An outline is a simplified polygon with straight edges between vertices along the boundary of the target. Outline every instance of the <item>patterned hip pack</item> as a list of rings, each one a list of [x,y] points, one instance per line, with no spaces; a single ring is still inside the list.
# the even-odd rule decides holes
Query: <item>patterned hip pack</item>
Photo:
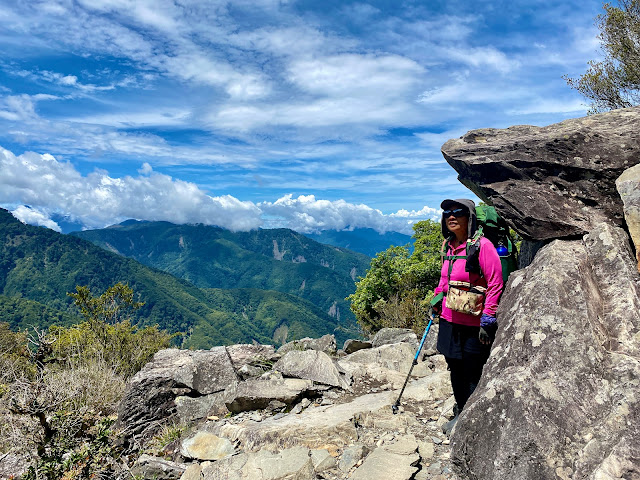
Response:
[[[470,283],[461,281],[450,281],[448,291],[446,297],[446,307],[457,312],[478,316],[482,314],[484,304],[486,288],[481,286],[475,286]]]

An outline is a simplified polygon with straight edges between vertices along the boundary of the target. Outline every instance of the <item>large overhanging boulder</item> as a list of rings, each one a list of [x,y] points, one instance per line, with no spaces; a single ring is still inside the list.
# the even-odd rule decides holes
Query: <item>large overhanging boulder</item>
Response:
[[[587,233],[599,222],[608,219],[618,225],[623,225],[623,204],[616,190],[615,180],[628,168],[640,162],[640,106],[566,121],[544,127],[522,125],[503,129],[482,129],[470,131],[459,139],[450,140],[443,145],[442,152],[446,160],[459,174],[459,180],[484,201],[495,206],[498,211],[517,231],[530,240],[543,240],[581,236]]]
[[[640,318],[640,283],[626,232],[603,222],[581,240],[566,241],[556,240],[540,250],[530,266],[511,275],[498,312],[500,327],[491,355],[484,369],[482,380],[463,411],[452,439],[452,458],[460,478],[471,480],[537,480],[576,479],[607,480],[640,478]]]

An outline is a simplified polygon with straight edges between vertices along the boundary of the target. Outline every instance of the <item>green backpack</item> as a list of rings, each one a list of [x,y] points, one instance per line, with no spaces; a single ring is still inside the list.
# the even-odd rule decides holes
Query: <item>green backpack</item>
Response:
[[[454,261],[458,258],[462,258],[466,259],[466,271],[473,273],[482,274],[479,263],[480,237],[484,237],[490,240],[496,248],[501,261],[503,281],[506,284],[509,274],[518,269],[517,251],[509,232],[509,228],[505,221],[498,215],[494,207],[484,204],[476,206],[477,229],[472,239],[468,239],[466,251],[464,256],[450,256],[446,255],[447,245],[447,239],[443,242],[441,254],[442,261],[446,260]]]
[[[509,227],[502,217],[499,216],[493,206],[483,204],[476,207],[477,226],[478,230],[474,238],[483,236],[491,241],[495,247],[500,257],[503,275],[503,280],[506,285],[509,274],[518,269],[517,251],[512,238],[509,232]]]

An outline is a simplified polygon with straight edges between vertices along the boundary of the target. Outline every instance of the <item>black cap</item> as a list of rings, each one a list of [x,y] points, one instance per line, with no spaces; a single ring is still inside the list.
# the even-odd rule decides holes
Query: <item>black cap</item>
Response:
[[[469,200],[467,199],[459,199],[455,200],[449,199],[445,199],[441,204],[441,209],[443,210],[447,210],[456,205],[462,206],[468,210],[469,210],[469,208],[468,204]]]

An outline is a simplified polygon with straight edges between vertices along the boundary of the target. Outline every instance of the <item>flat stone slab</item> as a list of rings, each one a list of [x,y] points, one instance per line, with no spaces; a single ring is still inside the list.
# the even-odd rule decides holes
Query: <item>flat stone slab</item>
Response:
[[[272,417],[266,419],[259,423],[248,420],[240,425],[226,424],[220,427],[218,434],[234,442],[239,440],[241,449],[245,451],[253,451],[263,449],[269,449],[276,450],[301,445],[311,449],[323,448],[328,444],[342,446],[356,442],[358,436],[353,420],[354,416],[384,408],[391,410],[392,395],[389,391],[361,396],[348,403],[325,406],[310,407],[299,414],[276,419]]]
[[[254,453],[245,453],[221,461],[209,463],[203,466],[200,471],[200,478],[206,480],[314,480],[316,477],[311,455],[309,449],[302,447],[295,447],[275,453],[264,450]]]
[[[362,465],[358,468],[350,478],[353,480],[410,480],[418,470],[416,465],[419,463],[420,457],[416,452],[408,455],[395,453],[383,447],[376,449],[370,454],[366,458]]]

